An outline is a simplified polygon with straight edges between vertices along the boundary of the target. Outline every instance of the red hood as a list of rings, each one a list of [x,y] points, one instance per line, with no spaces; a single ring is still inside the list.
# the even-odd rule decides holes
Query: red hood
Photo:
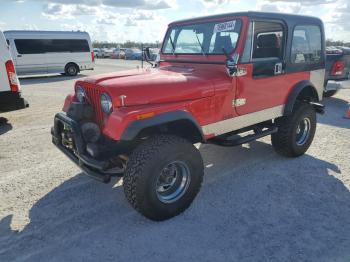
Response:
[[[198,99],[205,97],[213,96],[215,92],[214,83],[219,79],[223,79],[222,75],[225,71],[217,72],[207,70],[185,67],[172,67],[174,66],[154,69],[138,69],[107,74],[90,77],[83,80],[84,82],[88,82],[95,85],[111,95],[113,99],[113,104],[119,104],[119,96],[126,95],[125,106],[166,103]]]

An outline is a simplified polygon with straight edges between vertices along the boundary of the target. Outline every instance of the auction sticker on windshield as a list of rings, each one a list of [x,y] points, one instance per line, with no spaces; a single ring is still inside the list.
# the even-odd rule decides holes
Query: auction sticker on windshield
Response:
[[[234,20],[232,21],[230,21],[218,24],[215,24],[214,29],[214,33],[222,32],[227,31],[232,31],[234,30],[236,21]]]

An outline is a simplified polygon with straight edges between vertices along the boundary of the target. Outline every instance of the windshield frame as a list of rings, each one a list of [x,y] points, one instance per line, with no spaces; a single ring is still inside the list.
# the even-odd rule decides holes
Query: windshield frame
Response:
[[[171,24],[169,25],[166,33],[160,50],[160,54],[166,56],[175,56],[173,57],[182,56],[196,56],[194,57],[203,56],[209,57],[212,56],[225,56],[225,54],[223,53],[205,53],[203,54],[202,52],[196,53],[182,53],[170,52],[165,53],[164,51],[168,42],[167,39],[169,39],[169,35],[171,34],[173,29],[177,27],[184,27],[194,25],[206,24],[211,23],[223,23],[235,20],[237,24],[238,20],[240,24],[240,27],[238,31],[237,30],[238,35],[235,47],[231,50],[227,50],[228,54],[233,54],[237,49],[241,40],[242,35],[244,27],[244,22],[242,18],[240,17],[225,17],[223,20],[221,17],[221,19],[197,21],[182,23],[177,23]]]

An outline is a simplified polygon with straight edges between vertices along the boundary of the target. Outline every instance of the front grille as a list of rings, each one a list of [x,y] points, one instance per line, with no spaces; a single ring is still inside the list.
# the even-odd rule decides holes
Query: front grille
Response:
[[[101,107],[100,96],[102,92],[95,87],[97,86],[86,86],[88,85],[84,86],[85,91],[88,98],[89,103],[93,106],[94,110],[95,118],[96,123],[100,125],[100,127],[102,127],[104,122],[104,115]]]

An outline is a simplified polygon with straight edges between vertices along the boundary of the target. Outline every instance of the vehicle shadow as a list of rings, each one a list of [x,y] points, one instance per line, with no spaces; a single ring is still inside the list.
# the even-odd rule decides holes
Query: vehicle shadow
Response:
[[[45,75],[35,76],[21,77],[20,80],[21,85],[27,85],[36,84],[47,83],[51,83],[69,80],[73,80],[83,78],[87,76],[88,75],[82,74],[78,74],[77,76],[73,76],[57,75]]]
[[[81,174],[69,179],[37,201],[29,213],[30,223],[20,232],[11,231],[11,213],[0,221],[0,261],[154,261],[350,261],[350,192],[336,176],[341,173],[337,166],[328,162],[306,155],[296,159],[288,159],[280,157],[273,152],[270,145],[262,142],[254,142],[247,146],[234,148],[221,148],[217,151],[215,146],[205,145],[200,149],[205,161],[206,171],[205,180],[201,191],[192,205],[186,212],[170,220],[158,223],[147,220],[132,209],[126,201],[119,180],[107,185],[96,182]],[[261,153],[260,157],[256,157],[257,152]]]
[[[11,130],[12,130],[13,127],[12,126],[9,122],[8,124],[8,119],[6,118],[0,117],[0,135],[4,134]]]
[[[342,99],[340,99],[335,97],[331,97],[326,99],[325,99],[321,102],[325,105],[326,109],[326,113],[323,115],[318,115],[318,122],[323,124],[330,125],[343,128],[350,128],[350,120],[344,118],[346,111],[348,108],[348,102]]]

